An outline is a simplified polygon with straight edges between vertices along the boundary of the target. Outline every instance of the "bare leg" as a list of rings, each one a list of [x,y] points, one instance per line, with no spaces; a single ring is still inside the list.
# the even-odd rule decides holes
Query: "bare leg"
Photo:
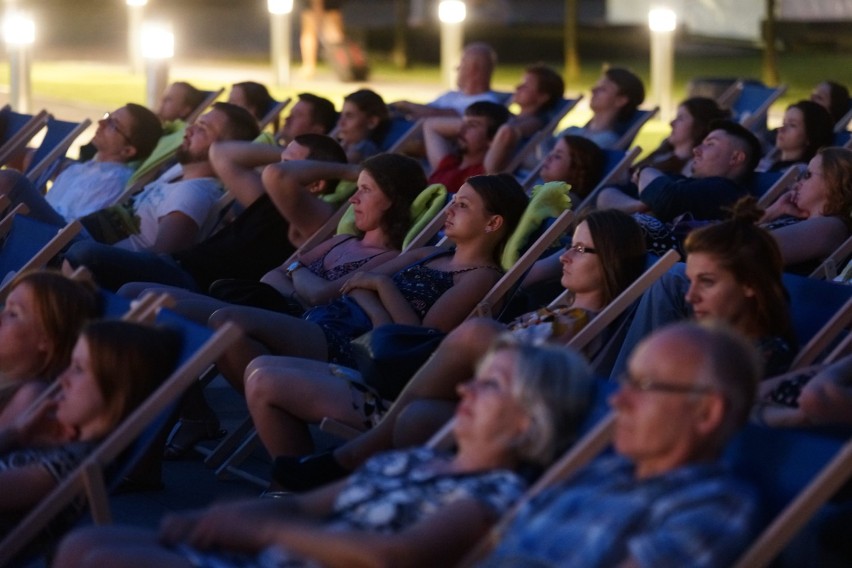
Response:
[[[119,295],[129,298],[137,298],[146,292],[161,293],[169,294],[176,302],[172,309],[176,312],[193,321],[206,325],[212,313],[219,309],[233,305],[203,294],[172,286],[167,286],[150,283],[141,283],[137,282],[124,285],[118,291]]]
[[[325,336],[318,325],[291,316],[257,308],[238,306],[232,306],[218,310],[211,315],[208,324],[215,329],[230,321],[237,324],[247,335],[224,353],[217,362],[218,369],[239,393],[244,391],[243,377],[247,366],[252,359],[270,353],[295,356],[324,361],[329,357]]]
[[[257,431],[266,449],[274,456],[291,456],[309,453],[314,449],[308,427],[308,423],[317,423],[328,416],[354,427],[363,427],[363,419],[360,412],[353,408],[349,384],[345,379],[329,374],[329,363],[296,358],[264,356],[254,359],[246,369],[245,385],[247,402]]]
[[[478,318],[463,323],[446,337],[437,350],[412,378],[377,426],[338,448],[334,454],[335,459],[345,468],[353,470],[375,453],[392,447],[397,418],[402,410],[411,402],[420,399],[438,399],[457,401],[456,386],[472,377],[479,358],[484,355],[493,340],[505,327],[494,320]]]
[[[318,47],[318,32],[322,15],[322,5],[318,9],[313,5],[304,7],[301,13],[301,22],[300,45],[302,64],[301,72],[303,76],[308,77],[313,75],[316,67]]]
[[[153,531],[128,527],[89,527],[75,531],[62,541],[53,565],[56,568],[72,568],[113,566],[118,567],[154,566],[170,568],[175,567],[190,567],[189,562],[180,556],[159,546],[157,534]]]

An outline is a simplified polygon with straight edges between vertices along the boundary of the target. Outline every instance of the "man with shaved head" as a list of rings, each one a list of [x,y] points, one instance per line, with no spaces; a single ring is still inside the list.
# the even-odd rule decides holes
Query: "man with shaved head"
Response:
[[[624,567],[679,566],[704,567],[729,566],[748,543],[752,532],[755,509],[751,492],[735,481],[718,461],[727,440],[746,422],[761,369],[758,355],[746,340],[723,328],[684,323],[664,328],[640,343],[631,358],[619,389],[610,399],[616,416],[613,438],[615,453],[600,457],[576,475],[536,496],[519,514],[484,566],[547,566]]]

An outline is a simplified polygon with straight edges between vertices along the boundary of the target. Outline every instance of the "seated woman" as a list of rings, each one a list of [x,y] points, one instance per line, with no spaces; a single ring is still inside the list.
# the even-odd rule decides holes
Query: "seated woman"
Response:
[[[775,376],[787,369],[796,351],[796,342],[791,323],[787,293],[782,282],[783,261],[777,243],[770,233],[754,224],[760,213],[751,200],[742,200],[735,205],[731,219],[694,230],[685,238],[686,265],[677,265],[649,288],[642,297],[613,371],[613,377],[624,371],[627,357],[640,340],[654,330],[668,323],[692,316],[699,320],[721,320],[754,342],[763,356],[765,377]]]
[[[175,333],[121,321],[98,321],[86,325],[74,347],[71,363],[58,379],[60,387],[56,396],[45,399],[38,406],[20,414],[12,424],[0,430],[0,483],[5,488],[0,497],[0,524],[5,532],[73,471],[102,438],[108,434],[165,379],[175,366],[179,355],[180,341]],[[79,508],[78,504],[67,515],[72,518]]]
[[[590,402],[593,384],[589,369],[579,355],[565,348],[537,347],[500,338],[479,365],[473,380],[458,387],[461,398],[454,430],[458,449],[453,456],[424,447],[378,455],[347,479],[311,493],[276,499],[239,501],[188,514],[167,516],[159,534],[141,529],[114,527],[83,528],[62,542],[55,568],[138,565],[166,567],[213,566],[354,566],[363,564],[441,566],[453,566],[522,492],[525,483],[516,471],[547,466],[576,436]]]
[[[243,391],[243,373],[248,363],[257,356],[270,353],[295,356],[352,366],[351,340],[382,324],[397,323],[431,327],[447,332],[459,324],[500,277],[502,272],[498,258],[506,241],[517,225],[528,201],[523,190],[512,176],[503,174],[494,176],[476,176],[469,179],[455,196],[447,214],[444,233],[456,245],[452,251],[437,247],[424,247],[407,252],[370,273],[359,272],[341,286],[343,297],[329,304],[318,306],[306,312],[303,319],[249,307],[224,308],[211,315],[210,324],[215,327],[232,320],[246,333],[246,337],[228,350],[216,365],[236,389]]]
[[[254,360],[246,370],[246,392],[250,410],[259,435],[271,455],[278,456],[275,469],[276,480],[288,489],[301,490],[347,473],[377,452],[393,447],[393,436],[398,435],[397,418],[410,402],[425,399],[438,399],[454,404],[457,400],[456,387],[472,373],[474,363],[496,336],[506,329],[531,340],[564,343],[639,276],[645,267],[646,256],[639,226],[626,214],[612,210],[592,212],[576,226],[572,244],[560,255],[562,285],[573,294],[567,305],[543,309],[523,315],[506,326],[491,319],[479,318],[466,321],[448,335],[433,355],[413,377],[391,407],[378,392],[363,384],[343,380],[323,364],[291,358],[262,358]],[[311,451],[312,443],[307,424],[319,422],[326,415],[357,428],[373,425],[372,429],[333,452],[298,460],[288,457]],[[431,426],[404,433],[407,443],[420,443],[448,418],[449,412],[432,412]],[[555,261],[551,256],[545,263]]]
[[[97,291],[91,282],[77,282],[53,271],[31,271],[17,277],[0,314],[0,428],[9,426],[18,414],[31,405],[38,396],[68,365],[73,347],[79,333],[86,321],[100,315],[100,302]]]
[[[606,163],[606,156],[599,146],[589,139],[580,136],[567,135],[559,137],[554,147],[545,158],[539,172],[539,176],[542,183],[554,181],[564,181],[571,186],[570,194],[575,205],[589,194],[597,185],[603,177]]]
[[[362,235],[337,235],[300,254],[297,260],[280,266],[265,274],[259,282],[227,280],[214,282],[210,290],[211,297],[175,287],[164,287],[143,283],[127,284],[119,291],[123,296],[136,297],[145,291],[167,292],[177,300],[175,310],[190,318],[206,324],[212,312],[231,303],[248,305],[301,316],[306,308],[330,302],[339,295],[341,285],[359,270],[370,270],[395,257],[411,224],[410,208],[414,199],[426,185],[426,178],[419,164],[411,158],[393,154],[380,154],[364,160],[358,179],[358,189],[348,201],[353,205],[355,226]]]
[[[819,104],[828,110],[831,116],[833,124],[837,124],[838,121],[845,116],[849,109],[849,104],[850,96],[848,88],[841,84],[828,80],[817,84],[811,93],[810,100]]]
[[[634,173],[645,167],[652,167],[664,173],[690,175],[691,171],[690,163],[693,157],[693,150],[699,145],[710,132],[710,125],[713,121],[727,119],[730,115],[729,111],[722,109],[715,100],[703,97],[692,97],[681,102],[678,106],[676,114],[670,123],[671,133],[653,152],[632,167]]]
[[[639,106],[644,101],[645,90],[641,79],[632,72],[623,68],[611,67],[604,72],[592,89],[589,105],[593,115],[589,122],[583,127],[572,126],[561,132],[559,137],[569,134],[582,136],[591,140],[604,149],[613,148],[619,140]]]
[[[833,130],[833,123],[829,114],[824,107],[812,101],[802,100],[787,107],[781,127],[777,130],[774,149],[770,150],[757,166],[756,171],[771,171],[782,172],[795,165],[806,163],[811,160],[819,149],[831,145],[834,139]]]
[[[852,355],[848,355],[833,363],[825,365],[816,365],[768,379],[760,384],[758,395],[752,414],[752,419],[758,423],[779,427],[795,427],[837,425],[848,425],[852,420]]]
[[[387,106],[381,96],[369,89],[361,89],[350,94],[345,97],[337,124],[331,135],[339,141],[346,153],[349,163],[356,164],[373,155],[379,153],[381,144],[390,126],[390,116]]]

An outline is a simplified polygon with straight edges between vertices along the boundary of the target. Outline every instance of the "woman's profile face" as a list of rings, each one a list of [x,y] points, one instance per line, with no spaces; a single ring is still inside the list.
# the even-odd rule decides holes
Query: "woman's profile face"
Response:
[[[392,202],[380,188],[371,175],[366,170],[362,170],[358,179],[356,193],[348,200],[353,206],[355,217],[355,224],[358,229],[365,232],[378,228],[386,211],[390,209]]]
[[[82,440],[104,434],[95,430],[95,425],[103,422],[107,406],[92,369],[90,348],[87,340],[82,336],[77,342],[72,353],[70,366],[57,378],[62,389],[57,399],[57,407],[56,414],[57,420],[65,426],[79,431]]]
[[[782,151],[793,153],[800,153],[804,151],[807,145],[807,138],[804,115],[800,109],[796,108],[788,108],[785,112],[782,124],[778,131],[776,139],[776,147]]]
[[[348,144],[355,144],[367,138],[373,126],[371,117],[365,112],[360,109],[356,104],[346,101],[343,105],[337,125],[337,136],[341,143]]]
[[[685,106],[681,105],[678,108],[675,116],[670,123],[671,131],[668,141],[671,145],[676,146],[683,144],[693,144],[692,134],[694,123],[694,119]]]
[[[528,420],[525,410],[512,394],[512,385],[517,353],[508,349],[502,349],[491,354],[471,381],[459,385],[458,389],[461,400],[456,412],[456,422],[455,431],[457,439],[478,446],[488,444],[492,447],[505,448],[510,447],[526,427]]]
[[[477,236],[488,231],[488,222],[494,216],[486,210],[484,200],[470,184],[465,183],[453,197],[450,206],[447,211],[447,217],[444,227],[446,236],[458,242],[459,239],[469,238]]]
[[[694,252],[688,255],[686,263],[686,275],[690,283],[685,299],[692,307],[696,321],[717,319],[726,322],[736,329],[743,331],[742,326],[747,324],[752,312],[751,305],[756,294],[753,288],[737,281],[732,272],[723,268],[713,254]]]
[[[568,145],[563,138],[559,138],[551,152],[546,157],[540,171],[540,176],[544,182],[557,181],[570,181],[572,178],[572,166],[571,153]]]
[[[29,284],[23,283],[15,287],[9,294],[0,316],[0,372],[9,377],[22,378],[34,378],[44,363],[51,344],[42,323],[39,318],[35,293]]]
[[[824,214],[824,208],[828,201],[829,188],[824,175],[822,163],[823,159],[821,155],[817,154],[810,161],[804,174],[796,184],[792,200],[793,204],[800,210],[806,213],[808,217],[820,216]]]
[[[562,265],[562,274],[561,283],[563,287],[576,294],[590,293],[602,290],[604,277],[600,257],[597,251],[587,222],[583,221],[575,229],[572,240],[572,245],[565,250],[559,258]]]

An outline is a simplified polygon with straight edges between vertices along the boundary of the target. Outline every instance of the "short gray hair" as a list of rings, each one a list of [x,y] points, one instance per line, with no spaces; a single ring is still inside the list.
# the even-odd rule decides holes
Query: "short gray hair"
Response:
[[[517,356],[513,371],[512,396],[526,411],[530,421],[530,428],[516,449],[521,460],[533,464],[547,466],[577,439],[592,403],[594,392],[594,381],[590,367],[580,354],[567,347],[551,345],[535,346],[529,343],[519,341],[507,332],[496,339],[480,363],[480,368],[497,352],[507,350],[516,352]]]

